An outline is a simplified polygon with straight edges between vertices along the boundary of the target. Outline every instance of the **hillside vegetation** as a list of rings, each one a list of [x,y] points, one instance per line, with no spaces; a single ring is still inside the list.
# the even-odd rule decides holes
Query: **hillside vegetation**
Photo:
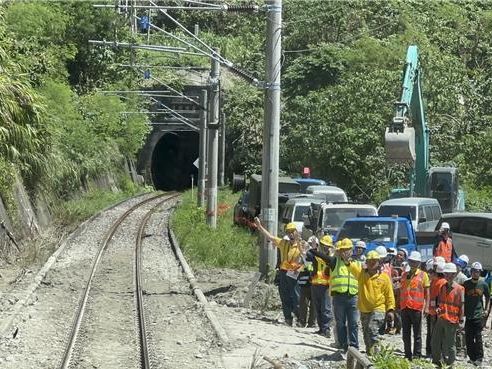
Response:
[[[283,91],[281,142],[281,169],[287,173],[298,173],[303,166],[311,166],[314,175],[334,181],[356,199],[376,202],[386,197],[390,187],[405,185],[406,174],[401,168],[388,168],[384,153],[384,130],[394,113],[393,103],[399,99],[403,64],[408,44],[418,44],[422,56],[423,92],[431,135],[431,165],[453,163],[459,167],[470,210],[492,209],[492,38],[492,3],[487,1],[376,1],[284,0],[282,79]],[[94,9],[91,2],[35,1],[7,1],[0,6],[0,167],[4,174],[0,180],[0,193],[7,204],[13,173],[19,171],[32,194],[44,187],[58,199],[68,199],[87,179],[105,170],[118,167],[125,158],[134,159],[149,132],[148,117],[141,114],[121,114],[125,111],[145,110],[149,102],[133,96],[117,97],[101,92],[157,86],[156,80],[146,80],[140,71],[124,66],[130,63],[159,66],[152,69],[153,76],[178,89],[184,82],[169,66],[209,66],[208,58],[89,45],[89,39],[184,46],[160,32],[131,35],[128,18],[112,9]],[[198,24],[201,38],[243,69],[264,80],[265,15],[261,11],[257,14],[182,11],[169,13],[191,30]],[[263,113],[263,92],[225,72],[225,111],[227,115],[227,172],[258,172],[261,165]],[[183,31],[162,14],[154,13],[151,21],[168,32],[183,36]]]

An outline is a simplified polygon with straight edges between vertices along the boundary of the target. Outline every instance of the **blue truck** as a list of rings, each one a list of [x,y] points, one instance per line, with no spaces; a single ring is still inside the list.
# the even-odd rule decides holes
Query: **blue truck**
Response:
[[[366,252],[372,250],[381,245],[387,248],[393,248],[398,249],[403,248],[410,252],[415,250],[421,252],[424,261],[432,257],[432,253],[434,242],[436,238],[436,232],[415,232],[411,220],[406,217],[397,217],[367,216],[346,219],[336,236],[337,240],[347,238],[351,239],[354,243],[359,240],[366,242],[367,248]]]

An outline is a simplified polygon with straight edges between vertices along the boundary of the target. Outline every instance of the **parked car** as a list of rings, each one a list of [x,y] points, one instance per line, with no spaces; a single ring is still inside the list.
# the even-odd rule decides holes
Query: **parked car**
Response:
[[[254,174],[250,176],[249,190],[248,213],[252,220],[256,216],[260,214],[261,208],[261,198],[262,176],[260,175]],[[300,193],[300,184],[296,182],[296,181],[289,177],[279,177],[278,182],[278,188],[279,196],[284,193]]]
[[[395,215],[404,217],[409,216],[411,217],[413,226],[416,231],[433,231],[442,215],[441,207],[437,199],[432,198],[412,197],[404,198],[391,199],[381,203],[378,209],[378,216],[387,216],[387,217]]]
[[[308,197],[297,197],[288,200],[283,207],[283,210],[280,219],[278,227],[278,233],[282,235],[285,225],[292,222],[296,224],[297,230],[301,233],[304,222],[304,218],[308,213],[310,209],[312,198]]]
[[[323,198],[327,202],[347,202],[348,200],[346,193],[341,188],[334,186],[329,186],[313,185],[315,186],[310,186],[306,188],[306,193],[315,195],[313,197]]]
[[[329,234],[334,236],[347,218],[351,218],[359,216],[373,216],[377,215],[377,210],[375,206],[367,204],[341,203],[327,203],[321,199],[315,199],[318,201],[312,201],[308,215],[306,216],[302,230],[302,238],[306,240],[313,234],[319,237],[325,234]]]
[[[406,217],[390,216],[392,217],[373,216],[371,217],[359,217],[346,219],[339,231],[337,235],[337,239],[349,238],[354,242],[361,240],[365,241],[367,246],[366,252],[374,249],[378,246],[383,246],[387,248],[402,248],[406,249],[408,253],[415,250],[421,252],[424,261],[432,257],[432,249],[435,236],[435,232],[421,232],[425,234],[431,233],[430,238],[419,236],[414,229],[410,218]]]
[[[441,219],[436,226],[436,230],[439,230],[443,222],[447,222],[450,226],[454,246],[458,255],[465,254],[469,257],[470,262],[480,261],[485,269],[492,271],[492,213],[451,213],[443,214]]]
[[[300,192],[302,193],[306,193],[306,189],[310,186],[316,185],[320,185],[324,186],[327,184],[325,180],[320,179],[310,178],[294,178],[295,181],[299,183],[301,187]]]

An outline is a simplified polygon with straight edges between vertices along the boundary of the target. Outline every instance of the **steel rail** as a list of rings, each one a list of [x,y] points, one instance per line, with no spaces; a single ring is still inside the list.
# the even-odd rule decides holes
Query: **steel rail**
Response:
[[[141,368],[144,369],[150,369],[150,363],[148,351],[147,338],[145,324],[145,317],[143,303],[143,297],[141,275],[141,270],[142,260],[141,256],[142,250],[142,242],[144,235],[144,231],[149,219],[154,213],[154,211],[164,203],[180,195],[176,194],[163,200],[154,206],[144,217],[141,222],[135,244],[135,282],[137,311],[140,346],[141,348],[140,352]]]
[[[87,303],[93,279],[100,261],[104,252],[109,244],[110,241],[123,221],[134,211],[138,208],[161,197],[168,195],[169,194],[159,194],[146,199],[133,206],[117,219],[117,220],[111,227],[107,233],[102,243],[92,267],[90,275],[85,287],[82,299],[79,304],[74,323],[70,332],[69,341],[65,349],[60,367],[60,369],[68,369],[70,364],[70,360],[72,356],[73,349],[79,332]],[[170,196],[165,201],[176,196]]]

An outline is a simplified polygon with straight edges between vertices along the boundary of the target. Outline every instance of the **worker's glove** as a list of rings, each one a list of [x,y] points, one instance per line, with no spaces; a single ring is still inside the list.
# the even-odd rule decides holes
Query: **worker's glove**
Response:
[[[390,312],[387,312],[386,317],[388,320],[389,321],[394,321],[394,314],[391,310]]]

